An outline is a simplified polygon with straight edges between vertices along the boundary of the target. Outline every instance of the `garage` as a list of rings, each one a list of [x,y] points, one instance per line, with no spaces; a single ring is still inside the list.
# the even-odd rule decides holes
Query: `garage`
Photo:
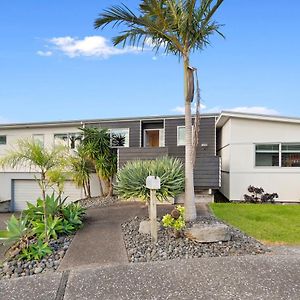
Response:
[[[27,208],[27,202],[35,203],[38,198],[41,197],[41,191],[38,184],[35,180],[26,180],[16,179],[12,181],[13,200],[12,207],[13,211],[19,211],[23,210]],[[75,201],[84,197],[84,194],[82,189],[76,187],[72,181],[65,182],[63,198],[68,196],[67,202],[71,202]],[[48,194],[52,194],[53,189],[49,189]]]

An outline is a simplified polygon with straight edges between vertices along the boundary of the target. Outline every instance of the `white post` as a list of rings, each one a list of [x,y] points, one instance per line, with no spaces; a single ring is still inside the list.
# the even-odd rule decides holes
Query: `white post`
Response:
[[[151,235],[153,242],[156,243],[157,241],[157,218],[156,199],[156,190],[154,189],[150,189],[150,219]]]
[[[152,241],[155,243],[157,242],[157,216],[156,201],[157,203],[156,194],[156,190],[160,189],[160,178],[158,177],[152,176],[148,176],[146,179],[146,187],[151,190],[150,191],[150,205],[149,213],[150,221],[150,229]]]

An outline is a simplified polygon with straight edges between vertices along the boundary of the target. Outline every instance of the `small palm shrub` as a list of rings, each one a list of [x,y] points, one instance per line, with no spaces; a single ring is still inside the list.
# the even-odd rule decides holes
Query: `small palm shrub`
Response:
[[[117,180],[116,191],[119,196],[124,199],[138,198],[142,200],[148,200],[150,196],[150,191],[146,187],[146,178],[149,176],[156,176],[160,177],[161,183],[161,188],[157,191],[156,196],[159,201],[167,200],[170,196],[172,199],[184,191],[184,174],[182,162],[176,158],[164,157],[155,160],[147,161],[138,161],[128,162],[117,174]]]

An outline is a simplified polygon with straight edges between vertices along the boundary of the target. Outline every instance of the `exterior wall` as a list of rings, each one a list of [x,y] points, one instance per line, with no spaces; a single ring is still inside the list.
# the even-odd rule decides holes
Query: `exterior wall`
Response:
[[[100,121],[86,122],[84,126],[89,126],[107,128],[129,128],[129,148],[119,148],[119,164],[122,165],[128,160],[139,158],[144,159],[153,159],[160,156],[169,155],[180,158],[184,163],[185,150],[185,146],[177,146],[177,126],[184,126],[184,117],[164,118],[158,118],[154,117],[152,122],[159,122],[159,128],[164,124],[165,132],[165,147],[155,148],[157,149],[141,148],[141,141],[142,137],[141,126],[151,128],[151,119],[141,119],[105,121]],[[202,117],[200,124],[200,140],[197,152],[197,159],[195,169],[195,189],[219,188],[219,160],[216,156],[215,135],[215,117]],[[0,145],[0,157],[6,154],[7,150],[14,148],[18,139],[28,139],[37,134],[42,134],[44,137],[44,144],[45,148],[54,146],[54,134],[73,133],[81,132],[78,128],[82,126],[82,122],[73,122],[70,124],[59,123],[47,125],[42,124],[15,126],[0,127],[0,135],[6,135],[7,139],[6,145]],[[5,168],[0,170],[0,201],[9,200],[13,198],[11,184],[13,179],[34,179],[36,170],[23,167],[16,169]],[[91,181],[92,196],[99,195],[99,183],[96,175],[92,174]],[[207,147],[201,147],[201,144],[207,144]]]
[[[219,188],[220,184],[219,179],[219,159],[216,155],[216,146],[215,117],[202,117],[200,121],[199,143],[197,151],[197,157],[195,167],[194,178],[195,190],[206,189],[214,189]],[[177,126],[184,126],[184,117],[179,117],[177,118],[164,119],[165,139],[165,147],[155,148],[119,148],[119,167],[123,166],[128,161],[138,159],[144,160],[153,159],[166,155],[177,157],[184,162],[185,154],[185,146],[177,146]],[[161,128],[159,127],[152,127],[148,120],[144,125],[153,128]],[[201,144],[207,144],[207,147],[202,147]]]
[[[30,139],[35,134],[44,134],[44,147],[52,147],[54,144],[54,135],[62,133],[73,133],[80,132],[79,128],[80,124],[79,123],[78,127],[74,126],[70,127],[69,126],[63,127],[65,126],[57,127],[49,127],[29,128],[23,127],[25,128],[7,129],[0,129],[0,135],[6,135],[7,139],[6,145],[0,145],[0,157],[6,154],[8,150],[13,149],[16,145],[18,140],[23,139]],[[4,171],[7,172],[24,172],[29,171],[28,168],[21,168],[15,169],[6,168]],[[0,170],[0,172],[2,171],[4,170]]]
[[[242,200],[245,193],[247,193],[247,188],[250,184],[256,186],[262,187],[269,193],[275,192],[279,194],[279,201],[289,202],[300,201],[300,167],[255,167],[255,144],[262,143],[300,143],[300,124],[256,120],[252,120],[237,118],[232,118],[230,130],[224,126],[226,134],[230,131],[230,148],[229,155],[230,175],[229,186],[222,188],[223,191],[229,188],[229,200]],[[225,153],[222,161],[227,157]]]
[[[220,190],[223,195],[229,199],[230,197],[230,180],[229,176],[230,172],[230,150],[231,144],[230,146],[231,136],[231,120],[229,120],[219,131],[218,129],[217,140],[217,154],[222,158],[221,161],[221,180],[222,182]]]
[[[139,147],[140,145],[140,134],[141,136],[140,127],[140,121],[138,120],[135,120],[131,121],[111,121],[100,122],[96,124],[87,124],[87,126],[95,127],[110,128],[128,128],[129,130],[129,147]]]

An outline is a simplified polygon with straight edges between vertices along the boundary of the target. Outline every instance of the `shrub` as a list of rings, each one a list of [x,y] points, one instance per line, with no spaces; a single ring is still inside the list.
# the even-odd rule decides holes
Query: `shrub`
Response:
[[[175,209],[172,210],[171,214],[167,214],[162,218],[162,222],[163,226],[167,228],[171,228],[175,233],[176,238],[177,237],[180,236],[180,232],[185,228],[184,211],[184,207],[177,205]]]
[[[124,199],[137,198],[144,200],[148,200],[150,196],[150,192],[145,185],[147,176],[158,176],[161,180],[161,187],[156,194],[159,201],[167,200],[168,196],[173,198],[183,192],[184,188],[184,177],[183,164],[176,158],[164,157],[149,161],[138,161],[128,162],[117,174],[117,181],[116,190],[118,195]]]
[[[43,239],[47,236],[47,237],[57,239],[58,235],[58,234],[63,232],[62,219],[58,217],[49,215],[46,220],[46,222],[40,220],[32,221],[32,226],[34,234],[36,234],[38,238]]]
[[[79,229],[82,225],[82,220],[85,214],[85,209],[81,207],[79,203],[70,203],[70,204],[63,208],[62,213],[65,224],[65,228],[67,228],[67,224],[71,225],[74,229],[73,231],[75,231]],[[69,229],[70,231],[70,226]]]
[[[245,202],[252,203],[269,203],[267,202],[273,203],[275,202],[274,198],[278,198],[278,194],[276,193],[268,194],[270,193],[265,193],[264,189],[260,187],[261,188],[255,187],[250,185],[248,188],[248,193],[249,191],[250,195],[245,194],[244,197]]]
[[[52,251],[48,244],[49,243],[44,243],[43,241],[39,239],[36,243],[29,244],[27,248],[22,249],[21,253],[20,253],[18,258],[21,260],[21,259],[30,260],[34,259],[35,260],[40,260],[46,256],[52,253]]]

